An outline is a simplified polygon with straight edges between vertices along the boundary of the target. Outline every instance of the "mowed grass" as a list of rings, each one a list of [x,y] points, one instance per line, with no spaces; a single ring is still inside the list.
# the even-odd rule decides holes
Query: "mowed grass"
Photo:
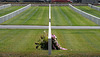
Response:
[[[76,56],[76,57],[80,56],[80,57],[84,56],[84,57],[88,56],[92,57],[90,56],[96,56],[100,55],[100,30],[52,30],[52,33],[56,35],[57,37],[57,39],[59,43],[62,47],[69,49],[65,51],[61,50],[52,50],[52,54],[51,56]],[[34,56],[48,56],[48,50],[43,50],[34,48],[37,46],[34,43],[38,41],[39,40],[41,35],[42,35],[44,30],[10,30],[0,29],[0,54],[1,54],[0,56],[2,56],[2,54],[8,57],[11,56],[19,56],[19,55],[24,57],[25,56],[33,57]]]
[[[77,8],[88,13],[98,17],[100,18],[100,11],[93,9],[87,6],[76,6],[76,8]]]
[[[7,21],[1,24],[17,25],[48,25],[49,19],[48,14],[49,16],[49,7],[45,6],[44,7],[40,6],[41,7],[31,7],[25,11],[20,14],[16,16],[11,19],[10,19]]]
[[[90,20],[75,12],[69,7],[68,6],[64,6],[60,7],[56,6],[57,7],[52,7],[52,25],[54,25],[58,26],[59,25],[64,26],[68,25],[66,26],[94,26],[98,24],[96,24]]]
[[[75,12],[70,8],[68,6],[64,6],[60,7],[56,6],[57,7],[52,7],[52,11],[51,9],[52,13],[52,17],[51,22],[53,26],[97,26],[97,24],[86,18],[79,14]],[[13,18],[8,20],[9,21],[5,21],[4,23],[1,24],[6,25],[48,25],[49,19],[49,7],[45,6],[40,6],[38,7],[31,7],[22,13],[18,15]]]
[[[24,6],[13,6],[0,10],[0,17],[12,12],[19,9],[23,7]]]

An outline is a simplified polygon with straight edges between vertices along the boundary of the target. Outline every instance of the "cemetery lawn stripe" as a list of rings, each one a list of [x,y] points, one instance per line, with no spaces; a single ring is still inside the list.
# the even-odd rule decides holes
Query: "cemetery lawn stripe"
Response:
[[[51,20],[52,24],[52,25],[59,26],[67,26],[65,25],[70,26],[93,26],[97,25],[97,24],[88,19],[77,13],[73,11],[70,7],[66,6],[59,7],[55,6],[56,7],[52,7],[52,20],[51,18],[52,22]]]
[[[93,55],[100,54],[100,30],[52,30],[52,33],[56,35],[58,39],[57,39],[60,45],[63,47],[68,49],[67,51],[59,50],[52,50],[52,55],[50,56],[59,56],[61,55],[66,56],[70,54],[72,54],[76,56],[82,55],[86,56],[84,55]],[[38,41],[39,40],[41,35],[42,35],[44,30],[21,30],[23,29],[19,30],[21,29],[17,30],[10,30],[0,29],[0,53],[5,53],[3,54],[7,53],[7,54],[11,53],[14,54],[12,53],[28,54],[34,53],[33,55],[43,56],[44,54],[44,56],[48,54],[48,50],[42,50],[34,48],[37,46],[34,43]],[[46,31],[48,31],[47,29]],[[80,55],[77,55],[78,54]]]
[[[97,24],[88,19],[77,13],[73,11],[70,7],[66,6],[62,6],[60,7],[56,6],[51,8],[53,9],[51,10],[52,12],[51,24],[54,26],[97,26]],[[48,26],[49,18],[48,19],[49,15],[48,16],[49,12],[47,11],[49,11],[49,7],[45,6],[41,6],[37,7],[31,7],[25,11],[14,17],[8,20],[1,24],[6,25],[41,25]]]
[[[47,6],[42,7],[42,6],[38,7],[31,7],[25,11],[14,17],[3,23],[1,24],[10,25],[48,25],[49,20],[48,17],[48,10],[49,10]]]
[[[0,10],[0,17],[10,13],[19,9],[23,7],[24,6],[13,6]]]
[[[87,6],[77,6],[75,7],[83,11],[95,16],[100,18],[100,11],[93,9]]]

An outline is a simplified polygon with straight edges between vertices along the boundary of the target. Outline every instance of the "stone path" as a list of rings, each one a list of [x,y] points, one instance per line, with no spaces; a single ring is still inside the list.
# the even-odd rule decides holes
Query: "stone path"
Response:
[[[48,26],[38,26],[26,25],[0,25],[0,29],[48,29],[50,27]],[[50,28],[55,29],[100,29],[100,26],[53,26]]]

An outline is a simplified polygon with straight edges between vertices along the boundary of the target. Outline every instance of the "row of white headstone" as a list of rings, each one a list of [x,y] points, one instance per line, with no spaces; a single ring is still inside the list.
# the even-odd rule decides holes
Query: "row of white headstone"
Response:
[[[95,6],[90,4],[87,5],[93,9],[100,11],[100,7]]]
[[[11,7],[11,4],[8,4],[0,6],[0,10],[6,8]]]
[[[0,23],[2,23],[8,20],[9,19],[10,19],[15,16],[19,14],[24,11],[30,7],[31,7],[31,4],[28,5],[22,8],[10,13],[6,15],[0,17]]]
[[[92,21],[99,25],[100,25],[100,18],[87,13],[79,9],[78,9],[70,4],[69,3],[70,8],[73,8],[71,9],[78,13]]]
[[[49,4],[49,25],[48,38],[48,55],[51,55],[52,48],[52,44],[51,33],[51,4]]]

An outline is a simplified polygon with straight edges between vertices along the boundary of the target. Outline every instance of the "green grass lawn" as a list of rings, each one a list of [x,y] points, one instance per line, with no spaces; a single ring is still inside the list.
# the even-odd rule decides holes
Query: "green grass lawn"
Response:
[[[58,41],[61,46],[68,49],[67,51],[59,50],[53,50],[52,53],[51,57],[52,56],[74,56],[78,57],[78,56],[82,57],[83,55],[83,57],[90,56],[90,57],[92,56],[96,56],[100,55],[100,30],[52,30],[52,33],[56,35],[58,37]],[[38,41],[38,40],[42,34],[44,30],[10,30],[0,29],[0,54],[2,54],[6,56],[7,57],[12,56],[10,57],[15,56],[20,56],[18,55],[25,56],[41,56],[45,57],[43,56],[48,56],[48,52],[47,50],[43,50],[37,49],[34,47],[37,45],[33,44]]]
[[[79,14],[75,12],[70,8],[67,6],[66,7],[65,6],[61,7],[52,7],[52,21],[51,19],[52,25],[59,26],[97,26],[97,24],[93,22]],[[49,19],[49,7],[44,6],[40,6],[38,7],[31,7],[22,13],[18,15],[11,19],[10,19],[7,21],[1,24],[10,25],[48,25]]]
[[[67,26],[65,25],[70,26],[87,26],[98,25],[88,19],[77,13],[73,11],[70,7],[66,6],[62,6],[64,7],[52,7],[52,25],[60,25],[65,26],[63,25]]]
[[[49,8],[45,6],[46,7],[40,7],[42,6],[38,7],[31,7],[22,13],[7,21],[1,24],[17,25],[48,25],[49,19],[48,18],[49,12],[48,14],[49,9],[48,11]]]
[[[0,17],[12,12],[19,9],[23,7],[24,6],[13,6],[0,10]]]
[[[77,8],[88,13],[98,17],[100,18],[100,11],[93,9],[87,6],[76,6],[76,8]]]

